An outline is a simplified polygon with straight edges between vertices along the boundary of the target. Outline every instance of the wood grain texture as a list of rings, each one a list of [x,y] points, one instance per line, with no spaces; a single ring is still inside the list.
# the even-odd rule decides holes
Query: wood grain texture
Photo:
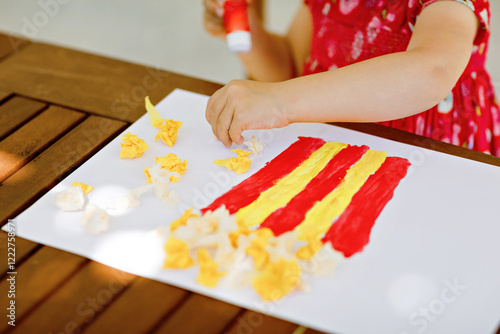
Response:
[[[68,133],[7,179],[0,188],[0,224],[4,224],[8,218],[12,218],[32,203],[57,183],[70,172],[86,160],[109,141],[128,124],[126,123],[97,116],[90,116]]]
[[[64,284],[65,280],[81,266],[89,261],[79,256],[65,252],[46,246],[44,246],[26,261],[17,267],[15,300],[16,304],[16,322],[20,322],[28,314],[29,310],[37,306],[37,304],[46,298],[54,291]],[[2,296],[6,296],[9,288],[9,283],[4,279],[0,284],[0,292]],[[0,332],[10,329],[10,325],[3,320],[0,324]]]
[[[228,334],[252,333],[267,334],[289,334],[294,333],[294,331],[298,329],[298,325],[293,324],[276,318],[252,311],[245,311],[242,315],[241,314],[226,332]]]
[[[179,306],[175,313],[171,315],[153,332],[156,333],[168,334],[173,333],[179,334],[186,333],[198,333],[211,334],[220,333],[240,312],[241,308],[208,297],[196,294],[192,294],[186,302]]]
[[[145,96],[149,95],[153,103],[157,103],[177,87],[198,92],[204,94],[211,94],[221,87],[220,85],[156,69],[44,44],[30,44],[14,56],[0,62],[0,89],[17,92],[22,95],[76,109],[132,123],[145,113],[144,100]]]
[[[185,290],[162,283],[143,278],[138,278],[104,311],[91,323],[84,330],[85,334],[93,333],[97,334],[102,333],[117,333],[126,334],[145,333],[149,331],[168,314],[173,313],[180,302],[190,294]],[[133,321],[123,321],[123,319],[133,319]]]
[[[89,262],[45,300],[12,330],[11,333],[68,333],[79,332],[79,328],[90,322],[112,302],[114,298],[128,286],[135,276],[103,265],[96,262]]]
[[[15,96],[4,103],[0,105],[0,140],[1,140],[14,130],[19,127],[24,123],[29,120],[43,109],[47,107],[47,104],[37,101],[29,99],[23,97]],[[0,100],[2,100],[2,94],[0,91]]]
[[[84,118],[85,114],[60,107],[52,106],[46,110],[12,134],[0,142],[0,182],[2,182],[17,170],[23,166],[61,136],[72,128]]]
[[[29,44],[29,41],[25,39],[18,37],[16,37],[0,33],[0,60],[10,55],[14,54],[18,52],[28,44]]]
[[[0,90],[0,102],[1,102],[6,99],[13,94],[12,92],[3,90]]]
[[[22,263],[39,244],[19,237],[15,237],[15,250],[16,266]],[[0,277],[4,275],[8,270],[7,256],[8,252],[8,235],[4,231],[0,231],[0,256],[1,260],[6,259],[0,263]]]

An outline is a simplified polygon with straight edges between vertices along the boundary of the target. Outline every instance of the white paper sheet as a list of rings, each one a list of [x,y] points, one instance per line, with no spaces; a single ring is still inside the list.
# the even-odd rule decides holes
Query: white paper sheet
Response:
[[[224,159],[235,155],[214,139],[204,114],[207,97],[177,89],[156,106],[164,118],[184,121],[173,149],[154,139],[157,131],[152,128],[146,115],[127,129],[149,143],[150,148],[140,159],[119,159],[121,135],[114,140],[17,218],[17,233],[21,237],[71,252],[131,273],[174,285],[322,331],[340,333],[388,333],[401,334],[424,333],[493,333],[500,320],[500,168],[324,124],[294,124],[283,129],[245,132],[245,139],[255,135],[267,144],[263,155],[253,161],[250,171],[241,175],[230,173],[212,162],[217,158]],[[187,207],[202,208],[262,167],[296,140],[298,136],[309,136],[358,145],[364,144],[373,149],[387,151],[388,155],[408,158],[412,164],[408,175],[401,183],[374,226],[370,242],[365,249],[340,265],[335,278],[312,278],[310,292],[296,292],[275,303],[264,303],[251,288],[235,291],[223,288],[208,289],[195,283],[196,269],[178,271],[161,269],[164,257],[163,246],[150,232],[177,219]],[[92,203],[101,204],[113,195],[118,196],[145,183],[144,168],[153,165],[155,156],[164,156],[171,152],[188,161],[188,170],[174,187],[184,201],[178,209],[168,209],[150,193],[142,199],[143,205],[124,212],[107,211],[112,215],[110,232],[99,236],[87,236],[79,225],[83,212],[61,212],[52,202],[55,192],[65,189],[76,181],[92,185],[96,189],[87,196]]]

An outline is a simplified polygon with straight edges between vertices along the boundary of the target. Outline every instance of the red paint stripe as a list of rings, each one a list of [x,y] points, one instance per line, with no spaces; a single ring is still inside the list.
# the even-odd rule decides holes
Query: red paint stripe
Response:
[[[323,242],[331,242],[333,248],[343,253],[347,258],[362,250],[369,241],[370,232],[376,220],[383,209],[388,202],[393,196],[394,191],[402,179],[406,176],[410,163],[405,158],[392,157],[388,157],[379,169],[373,174],[368,179],[358,192],[354,195],[350,204],[338,219],[334,223],[324,237]]]
[[[319,138],[303,137],[299,137],[299,140],[291,145],[257,172],[239,184],[217,199],[207,207],[201,210],[202,214],[209,210],[213,211],[224,204],[231,214],[250,204],[258,198],[260,194],[270,188],[279,180],[294,170],[315,151],[325,144],[325,141]]]
[[[267,227],[271,229],[276,236],[292,230],[304,220],[307,212],[313,207],[316,202],[321,200],[339,185],[345,176],[349,168],[358,161],[369,148],[368,146],[348,146],[333,157],[321,172],[313,179],[308,184],[305,189],[296,196],[285,206],[272,213],[261,225],[261,227]]]

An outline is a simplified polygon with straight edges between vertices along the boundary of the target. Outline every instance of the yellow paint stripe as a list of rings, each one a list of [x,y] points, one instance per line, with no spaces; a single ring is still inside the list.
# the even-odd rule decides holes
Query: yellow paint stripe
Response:
[[[327,232],[331,225],[333,220],[340,216],[350,203],[353,196],[362,186],[370,175],[376,171],[382,164],[385,160],[387,156],[387,152],[368,150],[365,154],[355,165],[348,170],[344,179],[339,186],[321,200],[316,203],[307,213],[303,222],[296,227],[299,240],[306,240],[309,238],[319,239]]]
[[[328,142],[310,155],[311,156],[290,173],[278,181],[275,185],[259,195],[257,199],[246,207],[240,209],[236,214],[237,221],[240,225],[249,227],[259,225],[272,213],[276,210],[284,206],[295,196],[302,191],[313,178],[324,168],[334,155],[347,146],[348,144],[332,142]]]

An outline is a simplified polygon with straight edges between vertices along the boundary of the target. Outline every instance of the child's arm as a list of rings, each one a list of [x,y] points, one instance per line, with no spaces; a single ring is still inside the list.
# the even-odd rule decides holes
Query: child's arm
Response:
[[[348,121],[362,122],[381,121],[406,117],[426,110],[435,105],[449,93],[465,68],[471,55],[472,44],[478,28],[478,21],[473,12],[462,4],[452,1],[440,1],[427,6],[419,16],[407,51],[382,56],[331,71],[298,78],[279,83],[263,83],[239,80],[231,82],[213,95],[207,105],[206,116],[213,129],[214,133],[226,146],[230,146],[233,141],[238,144],[243,143],[242,130],[281,127],[293,122],[315,122]]]
[[[263,26],[252,5],[252,1],[249,1],[249,21],[251,29],[252,43],[252,50],[248,53],[237,54],[243,63],[250,77],[259,81],[268,81],[272,82],[288,80],[300,74],[305,58],[309,52],[312,25],[310,12],[305,5],[301,6],[286,36],[281,36],[269,33]],[[211,0],[204,0],[205,12],[204,22],[206,30],[215,37],[224,38],[224,33],[222,18],[222,5],[223,1]]]

